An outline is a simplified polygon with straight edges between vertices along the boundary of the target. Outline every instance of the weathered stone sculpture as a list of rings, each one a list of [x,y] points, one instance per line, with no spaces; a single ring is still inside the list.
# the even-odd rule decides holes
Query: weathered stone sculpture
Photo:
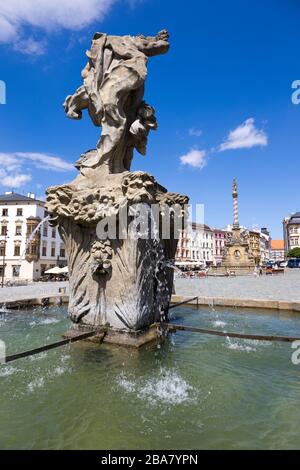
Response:
[[[144,85],[147,74],[148,57],[165,53],[169,50],[168,33],[162,30],[156,37],[132,36],[119,37],[96,33],[92,42],[91,50],[87,52],[88,62],[82,73],[83,83],[72,96],[67,97],[64,105],[67,115],[74,119],[81,119],[83,110],[87,109],[94,124],[103,130],[96,149],[85,152],[75,166],[81,172],[71,184],[49,188],[47,192],[47,208],[52,217],[52,224],[59,224],[59,230],[67,250],[70,279],[70,292],[69,311],[72,321],[78,325],[99,326],[109,324],[111,328],[132,331],[140,330],[162,319],[166,315],[172,289],[173,271],[164,261],[174,258],[177,244],[176,233],[168,239],[162,239],[160,230],[154,222],[151,208],[153,204],[159,205],[159,221],[169,215],[167,208],[176,204],[181,208],[189,201],[187,197],[174,193],[168,193],[148,172],[130,172],[134,149],[145,155],[149,130],[157,128],[154,108],[143,101]],[[123,237],[119,229],[125,221],[128,226],[141,209],[145,209],[152,231],[143,237],[129,236]],[[99,224],[111,223],[116,229],[114,234],[109,233],[107,237],[99,236]],[[181,214],[171,212],[171,226]],[[157,235],[153,236],[153,224]]]

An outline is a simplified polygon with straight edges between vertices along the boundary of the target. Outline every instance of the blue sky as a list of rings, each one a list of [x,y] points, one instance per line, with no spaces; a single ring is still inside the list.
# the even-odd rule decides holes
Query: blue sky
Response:
[[[240,222],[247,226],[269,227],[274,238],[282,238],[281,220],[286,215],[300,209],[298,173],[300,106],[292,103],[292,82],[300,78],[300,2],[296,0],[212,0],[208,1],[144,0],[11,0],[0,6],[0,79],[6,82],[8,103],[0,106],[0,193],[13,188],[22,194],[31,191],[41,196],[47,186],[69,182],[77,173],[71,166],[85,150],[95,147],[100,130],[94,127],[86,114],[80,122],[67,119],[61,106],[65,96],[74,92],[81,83],[80,73],[86,62],[85,51],[95,30],[115,34],[155,34],[164,27],[170,31],[171,48],[168,54],[150,59],[145,99],[156,108],[159,130],[150,134],[147,157],[136,154],[132,170],[142,169],[151,173],[171,191],[189,194],[191,203],[205,203],[205,222],[213,226],[223,227],[232,220],[231,187],[233,177],[238,179],[240,197]]]

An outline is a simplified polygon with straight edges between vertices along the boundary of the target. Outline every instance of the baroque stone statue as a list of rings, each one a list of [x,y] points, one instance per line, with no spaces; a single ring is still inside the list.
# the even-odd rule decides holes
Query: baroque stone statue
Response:
[[[96,150],[83,155],[77,165],[85,176],[88,172],[84,169],[93,169],[101,167],[101,172],[118,173],[130,169],[134,147],[144,156],[146,153],[147,137],[150,130],[157,128],[154,108],[143,101],[144,85],[147,74],[147,67],[148,57],[166,53],[169,48],[167,31],[162,31],[155,37],[145,37],[141,35],[135,37],[127,36],[121,37],[108,35],[101,33],[96,33],[93,38],[91,50],[87,52],[88,62],[82,73],[83,85],[78,88],[74,94],[67,97],[64,105],[67,115],[73,119],[82,119],[82,110],[87,109],[92,120],[95,125],[102,128],[102,133]]]
[[[71,184],[47,188],[47,208],[53,225],[58,224],[61,236],[65,243],[68,259],[70,286],[69,315],[72,321],[79,326],[95,326],[108,325],[112,329],[131,331],[143,330],[153,323],[166,319],[173,281],[173,271],[168,261],[175,258],[178,235],[178,219],[182,218],[188,198],[176,193],[169,193],[148,173],[130,170],[134,149],[145,155],[149,131],[158,129],[154,108],[143,101],[148,58],[169,51],[168,32],[163,30],[154,37],[136,36],[112,36],[96,32],[92,41],[91,50],[87,52],[88,62],[82,72],[83,84],[65,100],[64,107],[69,118],[81,119],[83,110],[87,110],[94,125],[103,129],[95,150],[86,151],[76,163],[79,174]],[[151,229],[139,237],[132,235],[132,229],[127,230],[127,236],[122,236],[123,224],[128,228],[139,214],[144,213],[141,225],[147,220]],[[167,217],[170,223],[171,230],[168,238],[162,238],[160,223]],[[154,221],[152,206],[158,207],[158,214]],[[109,227],[113,230],[103,235],[103,227]]]

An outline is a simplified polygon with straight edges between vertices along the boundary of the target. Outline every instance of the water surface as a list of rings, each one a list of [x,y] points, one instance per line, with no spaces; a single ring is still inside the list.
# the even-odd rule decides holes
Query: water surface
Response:
[[[147,347],[140,351],[82,342],[0,366],[0,448],[5,449],[255,449],[300,449],[299,425],[300,419],[300,366],[292,365],[290,344],[228,339],[187,332],[178,332],[169,337],[163,344]],[[172,311],[172,322],[231,331],[300,336],[300,317],[294,314],[245,309],[219,309],[180,307]],[[6,342],[8,354],[40,346],[59,339],[69,326],[65,308],[52,308],[0,313],[0,339]]]

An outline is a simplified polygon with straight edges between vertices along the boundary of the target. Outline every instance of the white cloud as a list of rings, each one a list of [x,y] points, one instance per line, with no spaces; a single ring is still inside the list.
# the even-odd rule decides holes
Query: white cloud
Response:
[[[1,185],[6,187],[13,188],[18,188],[22,186],[28,182],[32,179],[31,175],[27,174],[18,174],[14,176],[7,175],[5,176],[1,179]]]
[[[253,118],[249,118],[243,123],[235,129],[230,132],[225,142],[222,143],[219,148],[219,151],[223,151],[233,149],[251,148],[255,146],[267,146],[268,142],[268,137],[266,133],[262,130],[257,129],[255,126],[255,122]]]
[[[65,161],[61,157],[51,156],[47,154],[38,153],[22,152],[17,152],[13,154],[17,159],[22,159],[31,161],[37,168],[47,169],[55,171],[67,171],[74,170],[74,165]],[[1,153],[0,156],[1,158]]]
[[[1,11],[1,4],[0,6],[0,43],[3,42],[8,42],[13,41],[16,30],[13,24],[10,23],[6,18],[2,16]]]
[[[59,157],[49,155],[40,153],[20,152],[16,152],[12,153],[0,153],[0,186],[3,186],[13,188],[18,188],[25,185],[27,183],[32,180],[31,170],[27,168],[28,166],[53,171],[67,171],[74,170],[74,166]],[[26,166],[26,173],[25,171],[24,166]]]
[[[189,130],[189,135],[192,136],[196,137],[200,137],[202,134],[203,133],[201,129],[191,128]]]
[[[43,55],[46,51],[46,45],[45,41],[38,41],[31,37],[27,38],[29,39],[22,39],[14,41],[13,45],[13,49],[16,51],[26,55],[31,55],[38,56]]]
[[[187,165],[192,167],[201,169],[205,167],[207,163],[206,159],[207,153],[205,150],[200,150],[192,149],[186,154],[180,157],[180,160],[183,165]]]
[[[20,162],[14,154],[12,154],[0,153],[0,164],[2,171],[6,171],[11,172],[18,170],[21,166]]]
[[[17,50],[26,54],[40,54],[44,52],[45,48],[45,43],[42,45],[31,36],[26,37],[24,28],[30,26],[35,28],[37,33],[41,30],[48,32],[63,29],[78,31],[94,22],[102,20],[111,8],[118,0],[13,0],[3,0],[0,4],[0,42],[5,43],[9,43]]]

